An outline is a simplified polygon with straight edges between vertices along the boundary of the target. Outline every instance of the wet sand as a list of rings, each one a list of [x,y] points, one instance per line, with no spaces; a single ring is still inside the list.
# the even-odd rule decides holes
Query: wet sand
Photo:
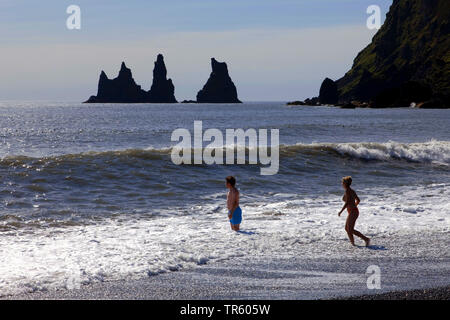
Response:
[[[426,289],[411,290],[401,291],[397,291],[380,294],[368,295],[359,296],[347,298],[349,300],[450,300],[450,285],[445,287]]]
[[[351,297],[351,299],[415,299],[420,296],[420,291],[408,296],[406,292],[393,294],[388,292],[416,289],[446,287],[438,290],[422,292],[422,297],[441,299],[448,299],[450,264],[449,259],[422,260],[418,259],[391,259],[372,261],[326,260],[305,260],[294,258],[271,261],[267,263],[263,259],[251,262],[237,262],[218,265],[214,264],[196,268],[192,270],[173,272],[138,280],[127,280],[83,285],[80,289],[68,290],[41,291],[15,296],[7,296],[2,299],[122,299],[175,300],[244,299],[285,299],[289,300],[306,299],[330,299]],[[381,290],[369,290],[366,283],[368,275],[364,273],[369,263],[377,263],[382,270],[381,281]],[[382,295],[372,296],[377,293]]]
[[[335,244],[336,248],[329,244],[328,254],[323,254],[315,258],[297,254],[283,255],[275,252],[271,255],[262,255],[256,258],[238,257],[222,261],[212,262],[189,269],[149,276],[141,279],[125,279],[118,281],[93,282],[71,290],[66,289],[38,291],[11,296],[3,296],[2,299],[128,299],[163,300],[219,300],[242,299],[255,300],[347,299],[448,299],[450,282],[450,257],[448,253],[448,232],[428,234],[422,241],[405,246],[410,236],[379,238],[373,242],[381,245],[369,248],[361,247],[351,248],[346,240]],[[381,289],[368,289],[367,282],[369,275],[365,273],[370,265],[377,265],[380,269]],[[306,252],[315,248],[320,244],[313,243],[300,246]],[[320,246],[328,244],[322,242]]]

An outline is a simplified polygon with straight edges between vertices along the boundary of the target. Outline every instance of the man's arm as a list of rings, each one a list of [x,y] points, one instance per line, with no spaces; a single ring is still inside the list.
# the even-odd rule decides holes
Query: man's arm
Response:
[[[230,203],[234,203],[234,194],[232,190],[230,190],[228,194],[227,201],[228,205]],[[231,219],[232,219],[232,214],[233,204],[230,209],[229,207],[228,210],[228,218]]]

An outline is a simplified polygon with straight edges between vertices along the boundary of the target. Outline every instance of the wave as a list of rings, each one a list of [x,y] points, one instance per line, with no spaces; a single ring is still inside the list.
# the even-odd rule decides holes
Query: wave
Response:
[[[315,143],[309,144],[299,143],[291,145],[280,145],[279,148],[281,158],[298,154],[312,158],[320,156],[346,157],[368,161],[381,161],[402,160],[410,162],[425,163],[430,163],[444,165],[450,165],[450,141],[439,141],[433,140],[428,142],[416,143],[400,143],[392,141],[384,143],[367,142],[347,143]],[[0,166],[20,166],[24,167],[38,165],[46,165],[66,163],[76,164],[78,162],[115,159],[125,161],[134,161],[135,159],[148,160],[166,160],[170,155],[173,149],[172,147],[156,148],[150,147],[143,149],[130,149],[110,151],[92,151],[75,154],[66,154],[54,156],[38,157],[30,157],[21,155],[15,156],[8,155],[0,159]],[[237,146],[234,150],[258,151],[259,147],[245,147]],[[194,154],[195,149],[191,148],[191,154]],[[223,151],[229,148],[229,146],[224,146]]]
[[[446,165],[450,164],[450,141],[433,141],[418,143],[400,143],[396,142],[376,143],[370,143],[366,142],[360,143],[328,143],[306,144],[297,144],[293,146],[285,146],[285,151],[310,152],[327,152],[334,153],[341,156],[364,160],[390,161],[391,160],[403,160],[411,162],[424,163],[432,163]]]
[[[108,151],[91,151],[79,153],[39,157],[35,157],[20,155],[8,155],[0,158],[0,165],[5,166],[12,166],[43,165],[67,163],[74,163],[88,161],[86,162],[102,159],[135,159],[139,158],[145,160],[158,160],[163,159],[163,156],[170,154],[172,148],[147,148],[145,149],[131,149]]]

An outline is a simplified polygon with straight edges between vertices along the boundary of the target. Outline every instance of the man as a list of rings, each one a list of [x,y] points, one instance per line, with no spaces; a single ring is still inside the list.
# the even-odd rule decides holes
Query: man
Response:
[[[242,221],[242,211],[239,205],[239,191],[235,188],[236,180],[233,176],[227,176],[226,179],[226,186],[229,190],[227,196],[227,200],[228,216],[232,230],[236,231],[240,231],[240,225]]]

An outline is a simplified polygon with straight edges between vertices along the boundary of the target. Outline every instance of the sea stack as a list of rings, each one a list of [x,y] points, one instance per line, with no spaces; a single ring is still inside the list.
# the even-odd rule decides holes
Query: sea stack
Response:
[[[98,91],[96,96],[91,96],[85,103],[142,103],[147,101],[147,93],[141,89],[141,86],[137,85],[133,79],[131,70],[127,67],[123,61],[117,78],[113,79],[109,79],[104,71],[101,72],[98,85]]]
[[[153,82],[151,88],[149,92],[149,98],[150,102],[155,103],[178,103],[174,95],[174,86],[171,79],[167,79],[167,70],[164,61],[163,55],[159,54],[156,61],[155,61],[153,73]]]
[[[336,83],[332,80],[328,78],[326,78],[322,83],[320,90],[319,96],[319,100],[320,104],[324,104],[333,105],[338,103],[338,89]]]
[[[212,71],[208,80],[203,89],[198,92],[197,97],[197,103],[240,103],[242,102],[238,99],[237,90],[232,80],[229,75],[227,65],[225,62],[219,62],[213,58],[211,60]]]
[[[98,84],[97,96],[92,96],[84,103],[177,103],[174,94],[174,86],[171,79],[167,79],[167,72],[163,57],[160,53],[157,58],[153,72],[153,82],[150,91],[141,90],[141,86],[136,84],[132,76],[131,70],[122,62],[118,77],[114,79],[109,79],[104,71],[101,72]]]
[[[385,23],[374,37],[371,44],[361,51],[355,59],[352,68],[337,83],[341,103],[356,101],[372,102],[375,107],[408,107],[414,102],[417,107],[439,108],[450,107],[450,61],[449,57],[450,47],[450,0],[398,0],[393,2],[387,15]]]

